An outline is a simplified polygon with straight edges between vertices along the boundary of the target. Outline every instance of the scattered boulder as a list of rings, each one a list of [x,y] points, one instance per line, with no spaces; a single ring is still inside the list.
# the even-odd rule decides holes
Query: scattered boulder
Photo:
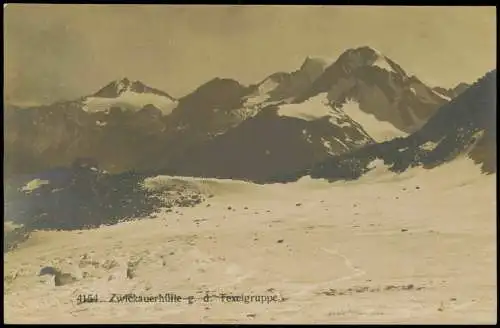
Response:
[[[128,279],[132,279],[136,276],[135,272],[135,268],[130,266],[127,269],[126,274]]]
[[[54,276],[54,280],[55,286],[62,286],[66,285],[71,284],[77,281],[78,279],[69,273],[64,273],[60,271],[60,270],[50,266],[46,266],[41,269],[39,273],[39,276],[50,275],[50,276]]]
[[[104,263],[100,266],[103,268],[107,270],[109,270],[111,269],[119,266],[119,264],[116,260],[112,259],[110,260],[108,259],[104,261]]]
[[[142,259],[143,258],[136,258],[138,259],[129,260],[127,264],[127,266],[126,275],[128,279],[133,279],[135,276],[136,278],[136,270],[138,266],[138,265]]]

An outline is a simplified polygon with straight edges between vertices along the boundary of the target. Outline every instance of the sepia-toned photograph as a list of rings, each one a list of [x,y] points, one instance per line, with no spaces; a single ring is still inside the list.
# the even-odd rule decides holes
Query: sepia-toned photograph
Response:
[[[214,5],[123,4],[4,4],[4,80],[3,117],[4,139],[4,324],[341,324],[495,324],[497,319],[496,183],[497,179],[496,106],[496,6]]]

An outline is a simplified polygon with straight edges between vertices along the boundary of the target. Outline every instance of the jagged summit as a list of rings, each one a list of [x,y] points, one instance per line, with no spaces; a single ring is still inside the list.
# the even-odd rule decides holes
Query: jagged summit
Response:
[[[350,48],[344,51],[344,54],[349,53],[353,54],[357,54],[368,59],[371,58],[385,57],[383,53],[377,49],[373,47],[366,45],[362,46],[361,46],[354,48]]]
[[[126,77],[124,77],[111,82],[94,94],[93,93],[92,97],[108,98],[116,98],[123,94],[127,92],[131,92],[139,94],[148,93],[166,97],[174,101],[174,98],[165,92],[148,86],[142,82],[138,80],[131,80]]]
[[[98,97],[109,98],[113,98],[117,97],[123,93],[130,89],[132,83],[130,79],[126,77],[120,79],[118,79],[109,83],[101,89],[91,96]]]
[[[300,70],[306,70],[310,68],[320,68],[322,71],[327,65],[327,61],[324,59],[316,57],[313,57],[307,56],[302,64],[300,68]]]
[[[390,72],[396,72],[398,69],[397,65],[379,51],[369,46],[363,46],[356,48],[352,48],[347,50],[338,57],[338,62],[342,64],[345,70],[348,72],[358,68],[367,66],[376,67],[383,69]]]

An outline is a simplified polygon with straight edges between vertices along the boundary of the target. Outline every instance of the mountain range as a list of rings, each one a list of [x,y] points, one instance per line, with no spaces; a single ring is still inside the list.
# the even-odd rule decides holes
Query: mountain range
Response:
[[[281,176],[274,181],[287,182],[294,181],[303,176],[309,175],[313,178],[325,178],[331,181],[356,179],[376,168],[380,164],[385,166],[388,170],[397,173],[403,172],[409,168],[419,166],[429,169],[451,161],[461,156],[466,156],[473,160],[484,174],[496,173],[496,69],[489,72],[447,104],[443,105],[438,111],[421,129],[406,137],[400,137],[381,143],[371,144],[349,153],[334,156],[296,173],[286,176]]]
[[[60,102],[46,106],[23,108],[7,108],[4,112],[5,140],[4,171],[6,175],[29,174],[59,167],[69,167],[79,158],[89,158],[98,163],[99,169],[112,173],[121,173],[129,171],[252,180],[265,182],[283,174],[290,174],[325,161],[397,140],[406,140],[421,131],[437,114],[438,109],[450,104],[468,91],[468,84],[462,83],[451,89],[429,86],[416,77],[405,72],[401,66],[375,49],[366,46],[347,50],[331,63],[321,59],[308,57],[296,71],[273,73],[258,83],[246,86],[232,79],[215,78],[205,83],[186,96],[176,99],[167,93],[148,86],[141,82],[124,78],[111,82],[93,94],[72,101]]]

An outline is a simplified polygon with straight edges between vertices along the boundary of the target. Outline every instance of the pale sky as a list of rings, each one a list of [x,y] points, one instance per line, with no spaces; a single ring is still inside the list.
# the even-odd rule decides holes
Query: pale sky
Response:
[[[364,6],[266,6],[190,5],[68,5],[9,4],[4,10],[4,43],[5,100],[15,103],[48,103],[63,99],[70,99],[93,93],[109,82],[125,76],[162,90],[176,97],[181,97],[214,77],[234,78],[244,84],[256,83],[275,72],[297,70],[307,56],[324,58],[332,62],[346,49],[366,45],[371,46],[398,63],[408,72],[416,75],[422,80],[434,86],[452,87],[460,82],[472,82],[496,66],[496,7],[401,7]]]

